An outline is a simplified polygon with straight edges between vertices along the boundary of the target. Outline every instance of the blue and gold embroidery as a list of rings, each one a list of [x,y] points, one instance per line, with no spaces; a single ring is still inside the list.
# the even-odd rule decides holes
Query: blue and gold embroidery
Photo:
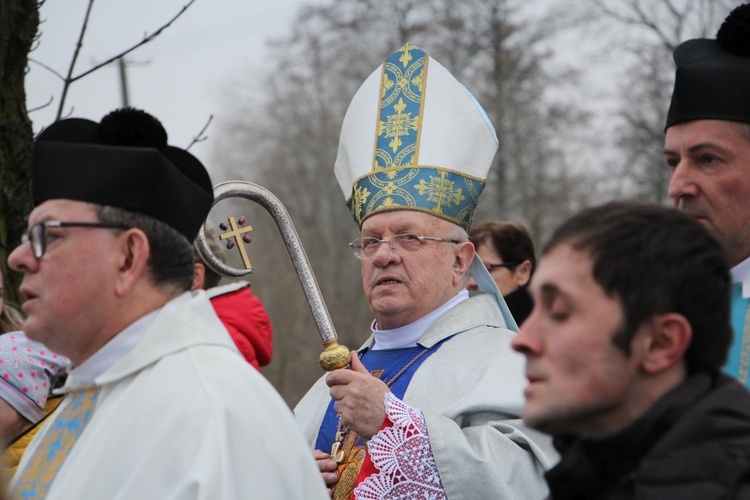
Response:
[[[425,183],[425,179],[421,179],[419,183],[414,186],[421,196],[427,196],[428,201],[435,202],[435,207],[434,211],[441,214],[443,213],[442,208],[444,206],[458,205],[467,198],[462,195],[462,189],[455,187],[456,182],[446,179],[446,171],[439,171],[439,176],[434,177],[430,176],[429,183]]]
[[[357,180],[354,189],[354,196],[348,200],[347,204],[359,226],[367,216],[379,212],[402,209],[409,209],[438,215],[464,227],[468,227],[471,223],[479,195],[484,185],[484,181],[461,173],[435,167],[420,166],[415,168],[395,168],[374,172]]]
[[[359,227],[367,217],[377,212],[402,209],[416,210],[441,216],[465,228],[469,227],[480,194],[484,186],[484,180],[437,166],[422,165],[418,163],[426,86],[428,75],[428,54],[408,43],[387,59],[383,65],[380,89],[380,103],[373,159],[372,172],[356,180],[347,205]]]
[[[427,53],[408,43],[385,60],[381,84],[381,92],[380,115],[378,125],[373,170],[389,169],[394,167],[415,166],[420,134],[424,94],[424,75],[427,63]]]
[[[26,467],[23,471],[19,471],[20,479],[14,493],[20,498],[27,499],[46,498],[49,489],[57,474],[77,440],[83,432],[90,419],[95,407],[99,392],[98,388],[94,387],[69,394],[66,398],[71,398],[70,404],[60,409],[51,426],[45,434]]]

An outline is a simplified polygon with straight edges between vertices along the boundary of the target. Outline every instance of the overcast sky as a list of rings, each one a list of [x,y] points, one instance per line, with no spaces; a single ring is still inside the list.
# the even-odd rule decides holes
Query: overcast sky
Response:
[[[130,105],[148,111],[161,120],[168,132],[170,144],[186,148],[213,112],[215,122],[221,106],[221,89],[236,71],[263,71],[264,41],[270,37],[288,35],[299,6],[311,0],[197,0],[186,13],[155,40],[143,46],[128,56],[127,85]],[[74,74],[78,74],[132,45],[173,17],[189,0],[97,0],[94,4],[83,47]],[[51,67],[61,75],[67,72],[89,0],[46,0],[41,10],[41,36],[31,58]],[[74,83],[67,98],[64,114],[98,120],[109,111],[122,105],[122,96],[119,69],[111,64]],[[63,83],[49,71],[32,62],[26,83],[28,109],[36,108],[53,99],[51,105],[30,114],[35,131],[54,121]],[[208,129],[209,142],[193,145],[190,151],[206,163],[209,159],[211,128]]]
[[[265,42],[270,38],[288,36],[300,8],[305,4],[326,2],[326,0],[196,0],[186,13],[156,39],[133,52],[127,58],[127,86],[130,105],[148,111],[161,120],[168,132],[171,145],[186,147],[213,113],[214,122],[207,132],[208,140],[193,146],[190,151],[202,160],[217,181],[221,179],[210,163],[213,144],[210,137],[218,133],[217,123],[231,110],[224,96],[227,87],[237,75],[261,75],[269,65],[265,60]],[[96,0],[74,74],[78,74],[131,46],[172,18],[190,0]],[[611,58],[591,36],[582,38],[577,31],[555,40],[553,63],[584,69],[579,88],[584,97],[573,94],[564,96],[582,109],[588,108],[606,116],[612,116],[613,96],[619,84],[618,71],[620,57]],[[89,0],[46,0],[41,10],[40,38],[31,58],[63,74],[67,72]],[[118,68],[114,63],[74,83],[66,100],[64,115],[89,118],[97,121],[108,112],[122,105],[122,90]],[[56,116],[62,87],[61,79],[32,61],[26,84],[28,109],[38,108],[53,99],[49,105],[30,114],[36,132],[52,122]],[[527,4],[542,12],[558,0],[537,0]],[[378,54],[374,61],[387,54]]]

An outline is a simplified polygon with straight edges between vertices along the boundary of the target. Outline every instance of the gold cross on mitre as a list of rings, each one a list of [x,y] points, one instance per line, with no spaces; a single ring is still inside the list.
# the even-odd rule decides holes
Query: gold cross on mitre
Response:
[[[229,217],[229,227],[232,230],[220,235],[220,240],[229,240],[227,243],[227,248],[230,249],[234,246],[235,241],[242,257],[243,263],[246,269],[251,269],[251,265],[244,243],[250,243],[250,236],[244,233],[248,233],[254,229],[250,225],[243,227],[238,227],[244,225],[245,221],[245,217],[240,217],[238,222],[234,217]],[[226,230],[227,226],[221,223],[220,227],[222,230]],[[234,241],[230,240],[234,237]]]

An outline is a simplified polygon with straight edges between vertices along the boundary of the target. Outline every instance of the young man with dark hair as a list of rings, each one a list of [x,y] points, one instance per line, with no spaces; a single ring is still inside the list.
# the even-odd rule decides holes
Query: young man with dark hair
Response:
[[[720,372],[732,337],[729,321],[729,268],[719,244],[695,221],[675,209],[621,202],[585,210],[559,227],[545,247],[531,286],[535,301],[534,310],[512,342],[515,349],[526,356],[526,401],[522,415],[526,424],[553,436],[563,459],[545,475],[553,499],[592,498],[662,498],[697,499],[750,497],[750,396],[740,384]]]

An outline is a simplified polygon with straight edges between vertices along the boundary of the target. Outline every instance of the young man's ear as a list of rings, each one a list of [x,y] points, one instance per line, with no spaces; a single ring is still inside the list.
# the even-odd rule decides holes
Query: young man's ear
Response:
[[[648,374],[657,374],[681,363],[692,339],[692,328],[689,322],[683,315],[676,313],[667,313],[655,316],[650,322],[650,330],[644,339],[646,343],[642,363],[643,370]]]

